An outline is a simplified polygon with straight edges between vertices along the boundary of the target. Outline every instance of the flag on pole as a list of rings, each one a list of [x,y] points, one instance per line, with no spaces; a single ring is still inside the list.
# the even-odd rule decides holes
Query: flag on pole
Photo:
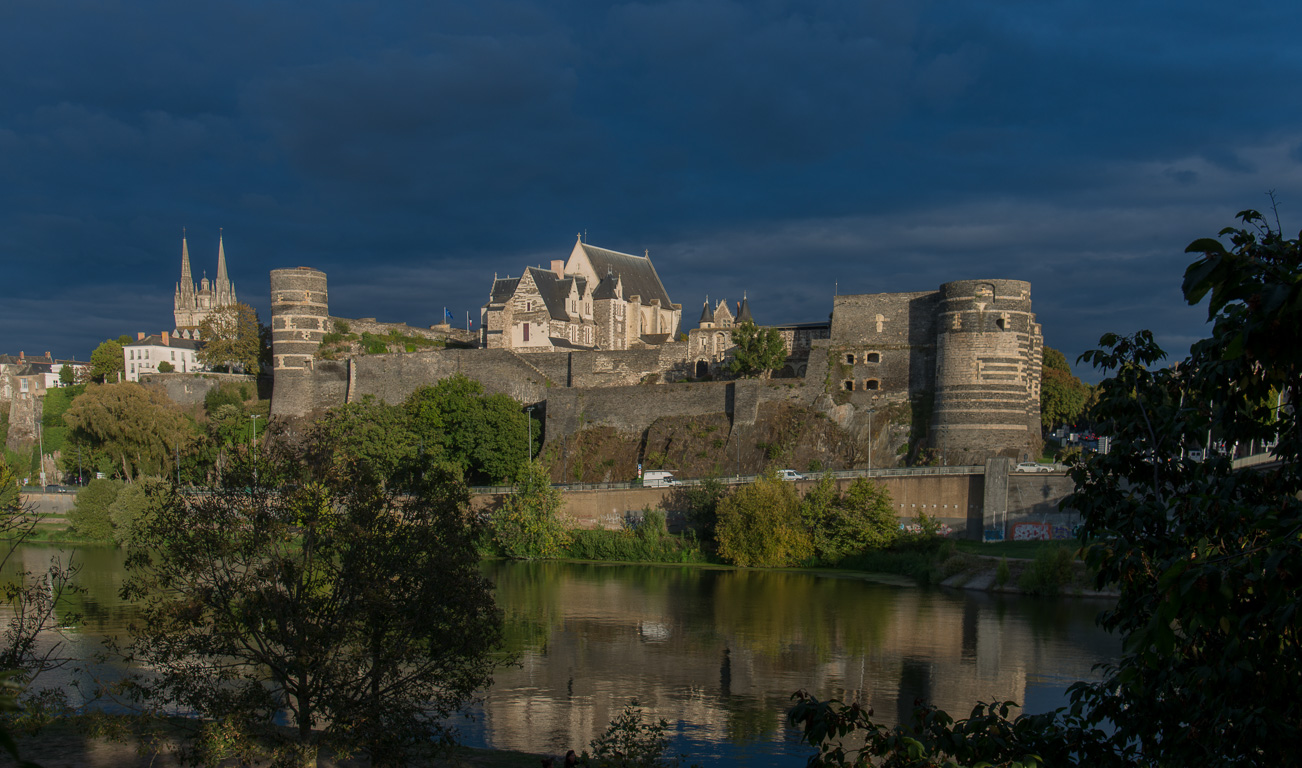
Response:
[[[445,318],[450,321],[455,319],[454,318],[454,317],[450,311],[445,308]]]

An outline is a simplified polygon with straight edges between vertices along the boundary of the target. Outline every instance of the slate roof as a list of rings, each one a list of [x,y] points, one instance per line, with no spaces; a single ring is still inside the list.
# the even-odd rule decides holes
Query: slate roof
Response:
[[[124,347],[145,346],[165,346],[176,349],[197,350],[202,344],[202,342],[198,342],[173,335],[170,336],[168,344],[164,344],[162,340],[161,334],[154,334],[142,339],[134,340],[124,345]]]
[[[499,278],[494,281],[490,294],[489,304],[504,304],[511,299],[515,292],[519,282],[520,278]]]
[[[622,299],[618,288],[619,284],[619,277],[609,272],[600,282],[593,292],[593,300],[612,299]]]
[[[570,317],[566,308],[566,301],[570,294],[573,278],[560,278],[552,271],[530,266],[529,271],[549,312],[550,318],[560,321],[569,321]]]
[[[708,296],[705,301],[700,319],[698,323],[702,325],[713,322],[713,314],[709,308]]]
[[[616,252],[587,244],[580,243],[596,274],[603,275],[613,272],[620,277],[623,287],[623,297],[640,296],[643,304],[649,304],[653,299],[658,299],[662,308],[671,309],[671,302],[664,287],[649,258]]]

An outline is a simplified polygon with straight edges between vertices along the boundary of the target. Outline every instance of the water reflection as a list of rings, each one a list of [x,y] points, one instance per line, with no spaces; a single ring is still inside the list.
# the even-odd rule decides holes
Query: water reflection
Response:
[[[804,752],[782,722],[791,692],[803,687],[824,696],[856,697],[871,704],[880,717],[892,721],[909,715],[915,699],[925,699],[962,715],[979,699],[1031,700],[1041,710],[1062,704],[1062,682],[1090,676],[1093,663],[1116,655],[1116,643],[1092,625],[1100,605],[1083,601],[1017,600],[913,588],[798,573],[631,566],[495,563],[486,566],[510,625],[533,629],[511,633],[522,666],[500,672],[483,708],[484,724],[469,731],[488,745],[517,749],[560,751],[587,743],[631,697],[680,726],[684,746],[696,759],[737,757],[737,745],[744,745],[749,764],[761,753],[780,763]]]
[[[821,697],[860,698],[888,721],[908,716],[916,698],[927,699],[961,717],[978,700],[1013,699],[1039,712],[1062,704],[1066,684],[1091,675],[1092,664],[1118,655],[1117,642],[1094,626],[1093,617],[1104,605],[1089,601],[1016,599],[787,572],[588,564],[491,562],[484,565],[505,616],[507,642],[520,665],[500,670],[475,720],[461,726],[469,743],[547,753],[582,748],[633,698],[676,726],[676,748],[704,763],[791,765],[808,753],[783,722],[791,692],[804,687]],[[111,548],[75,549],[86,592],[69,605],[84,618],[68,649],[89,658],[105,636],[123,640],[133,610],[117,597],[123,577],[122,552]],[[23,567],[39,571],[59,549],[26,546],[21,551]]]

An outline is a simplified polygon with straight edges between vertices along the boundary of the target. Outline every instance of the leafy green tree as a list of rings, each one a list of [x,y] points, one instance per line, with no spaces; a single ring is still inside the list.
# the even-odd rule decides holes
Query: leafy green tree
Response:
[[[168,481],[160,478],[146,477],[133,484],[120,487],[107,510],[107,516],[112,528],[111,536],[117,543],[130,545],[136,540],[138,531],[148,526],[151,522],[153,515],[157,514],[159,504],[167,497]],[[99,483],[110,482],[96,480],[91,483]]]
[[[123,341],[110,339],[103,342],[92,352],[91,357],[90,377],[93,381],[104,383],[113,383],[119,379],[119,374],[125,373],[125,365],[123,347]]]
[[[676,487],[670,492],[670,509],[680,509],[684,511],[689,525],[694,529],[701,540],[711,542],[715,541],[719,505],[728,495],[731,489],[717,477],[707,477],[696,484]]]
[[[72,430],[72,437],[95,450],[110,456],[121,470],[123,478],[129,481],[139,474],[164,475],[174,452],[185,451],[194,438],[191,423],[162,392],[130,382],[117,384],[89,385],[85,392],[74,399],[64,414],[64,420]]]
[[[199,327],[199,334],[203,342],[197,353],[198,360],[211,368],[226,368],[256,375],[261,371],[262,347],[261,327],[255,310],[247,304],[236,303],[220,307],[204,318]]]
[[[809,559],[813,553],[812,539],[800,517],[800,501],[794,485],[780,480],[771,473],[736,490],[719,504],[716,537],[720,556],[732,564],[743,566],[780,567],[799,564]]]
[[[60,383],[65,386],[69,386],[76,383],[76,369],[71,365],[65,364],[60,367],[59,376]]]
[[[167,361],[162,361],[158,363],[157,369],[159,373],[169,373],[175,371],[175,367],[171,363]]]
[[[111,541],[115,538],[111,510],[123,486],[121,481],[95,479],[77,493],[74,505],[68,515],[69,523],[74,532],[81,536],[100,541]]]
[[[1041,418],[1043,429],[1051,429],[1061,424],[1074,422],[1084,411],[1091,395],[1092,388],[1074,375],[1064,355],[1059,351],[1050,347],[1044,347],[1043,352],[1041,395]]]
[[[564,500],[559,490],[550,485],[550,472],[537,460],[521,466],[516,477],[512,493],[507,496],[501,508],[492,515],[491,522],[495,542],[507,556],[520,559],[540,559],[558,557],[571,540],[560,518]]]
[[[785,362],[787,354],[780,332],[773,328],[760,328],[752,322],[746,322],[732,328],[731,339],[734,345],[733,358],[730,364],[730,370],[736,375],[747,377],[767,375],[771,370],[781,367]]]
[[[155,514],[142,518],[128,556],[124,595],[141,606],[130,651],[148,673],[136,676],[128,689],[146,711],[190,711],[215,724],[218,736],[194,744],[193,757],[215,761],[232,756],[270,757],[279,764],[314,765],[318,750],[363,751],[375,766],[401,765],[451,735],[447,720],[490,682],[501,638],[501,617],[493,601],[490,585],[481,575],[467,487],[446,469],[373,483],[323,478],[295,457],[273,448],[255,465],[244,455],[226,475],[225,484],[193,496],[162,488]],[[243,756],[216,748],[233,739]]]
[[[800,510],[801,517],[812,536],[814,555],[824,563],[835,563],[844,557],[870,549],[880,549],[889,546],[897,538],[899,527],[889,493],[884,486],[864,478],[857,478],[844,493],[840,492],[834,478],[827,474],[801,499]]]
[[[538,450],[540,425],[524,412],[520,403],[503,394],[485,395],[482,384],[458,373],[431,386],[420,387],[410,395],[404,405],[421,451],[445,458],[461,467],[466,476],[476,482],[499,483],[509,481],[528,460],[526,453],[530,442]]]
[[[367,397],[360,402],[348,403],[331,409],[311,427],[311,446],[309,454],[321,473],[335,479],[348,478],[370,484],[407,481],[405,474],[413,469],[412,461],[418,456],[417,440],[404,410]]]

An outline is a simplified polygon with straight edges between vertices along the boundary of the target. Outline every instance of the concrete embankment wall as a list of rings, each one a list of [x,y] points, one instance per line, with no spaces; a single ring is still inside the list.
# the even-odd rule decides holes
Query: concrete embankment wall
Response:
[[[954,536],[981,539],[986,477],[982,474],[961,475],[888,476],[873,478],[888,489],[899,521],[907,525],[923,512],[951,528]],[[564,513],[575,527],[618,529],[637,519],[646,508],[666,511],[671,526],[681,526],[684,511],[675,504],[679,498],[672,488],[636,488],[631,489],[573,490],[564,493]],[[1066,538],[1069,533],[1068,514],[1058,511],[1057,505],[1073,488],[1070,478],[1057,474],[1014,474],[1008,477],[1007,521],[997,520],[1007,539],[1014,539],[1019,530],[1025,539],[1046,530],[1057,538]],[[501,505],[504,494],[484,494],[474,497],[474,508],[493,510]],[[815,480],[795,483],[802,495],[815,485]],[[842,477],[837,483],[844,491],[854,479]]]
[[[65,518],[74,505],[76,495],[71,493],[61,494],[38,494],[21,494],[21,500],[24,507],[31,508],[38,516],[54,518],[48,522],[57,522],[60,518]]]

